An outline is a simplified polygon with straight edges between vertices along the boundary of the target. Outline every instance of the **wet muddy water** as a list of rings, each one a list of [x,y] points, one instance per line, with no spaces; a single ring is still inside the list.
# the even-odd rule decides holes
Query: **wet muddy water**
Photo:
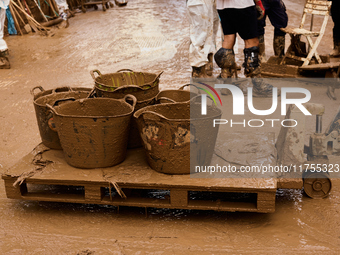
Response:
[[[249,254],[340,254],[340,180],[334,180],[332,192],[328,198],[320,200],[312,200],[305,196],[301,190],[278,190],[276,198],[276,212],[272,214],[236,213],[178,210],[133,208],[104,206],[75,204],[27,202],[7,199],[2,179],[0,185],[0,254],[7,254]],[[115,7],[106,11],[89,9],[86,14],[80,13],[70,20],[70,26],[66,29],[56,29],[54,37],[43,37],[38,35],[12,36],[5,38],[10,48],[10,61],[13,69],[0,71],[0,172],[4,171],[29,152],[41,141],[33,107],[33,99],[29,92],[31,88],[39,85],[46,89],[50,89],[62,86],[91,87],[95,84],[90,75],[91,70],[98,69],[103,73],[109,73],[124,68],[155,72],[165,71],[160,80],[160,89],[175,88],[189,82],[191,69],[188,62],[189,27],[186,17],[185,0],[168,1],[164,0],[130,0],[127,6],[122,8]],[[285,0],[291,25],[299,25],[304,1]],[[315,87],[314,91],[319,93],[326,104],[325,124],[329,122],[338,107],[339,101],[328,101],[324,89]],[[331,36],[332,20],[327,27],[325,36],[319,48],[320,53],[328,53],[331,49]],[[267,20],[266,40],[268,57],[273,54],[272,43],[273,29]],[[242,53],[243,43],[238,39],[238,54]],[[218,74],[219,69],[215,66],[214,75]],[[242,55],[237,62],[242,63]],[[286,40],[287,47],[289,42],[287,35]],[[335,156],[332,160],[339,161]]]

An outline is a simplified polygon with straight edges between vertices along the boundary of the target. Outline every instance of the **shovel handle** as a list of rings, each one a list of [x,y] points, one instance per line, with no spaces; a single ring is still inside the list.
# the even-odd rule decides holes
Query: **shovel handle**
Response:
[[[102,75],[100,71],[96,69],[91,71],[90,70],[91,77],[92,75],[93,80],[96,80],[95,74],[93,73],[97,73],[99,77],[100,76]]]
[[[33,88],[30,90],[31,95],[33,96],[37,95],[33,92],[35,91],[33,90],[40,89],[40,92],[46,91],[41,87],[43,86],[37,86]]]

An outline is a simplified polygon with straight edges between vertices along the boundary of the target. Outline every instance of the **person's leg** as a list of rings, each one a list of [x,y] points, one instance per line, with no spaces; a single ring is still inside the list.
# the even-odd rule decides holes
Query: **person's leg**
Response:
[[[6,43],[4,39],[3,40],[4,32],[4,26],[6,15],[6,9],[2,8],[0,8],[0,69],[6,69],[10,68],[10,64],[7,57],[6,56],[8,53],[8,48]]]
[[[246,77],[253,77],[260,74],[260,70],[259,49],[259,42],[258,38],[250,38],[252,39],[248,39],[244,40],[245,44],[244,55],[244,63],[243,65],[245,69],[245,73]]]
[[[221,68],[221,72],[219,76],[221,78],[228,78],[232,77],[233,71],[232,69],[236,68],[235,57],[233,49],[236,39],[236,34],[234,25],[238,22],[234,18],[235,10],[231,9],[224,9],[222,10],[218,10],[218,13],[221,20],[221,23],[224,36],[221,48],[215,53],[214,58],[217,65]]]
[[[241,37],[245,42],[244,57],[244,64],[243,62],[245,76],[251,78],[253,86],[253,95],[259,97],[264,97],[271,96],[273,87],[270,85],[265,83],[261,76],[261,64],[259,58],[259,41],[257,35],[257,18],[255,9],[250,8],[246,8],[243,15],[247,23],[240,26],[239,33]]]
[[[221,78],[228,78],[232,77],[232,76],[233,71],[231,70],[236,68],[235,55],[233,49],[235,42],[236,38],[236,34],[230,34],[228,35],[224,35],[224,39],[222,43],[222,48],[221,48],[215,53],[214,57],[215,61],[220,68],[221,68],[221,72],[219,76]]]
[[[0,52],[6,51],[8,48],[6,43],[4,39],[3,40],[4,34],[4,26],[6,15],[6,9],[2,8],[0,8]]]
[[[284,55],[285,47],[285,37],[286,33],[280,30],[283,28],[287,27],[288,21],[288,16],[286,10],[285,3],[281,0],[271,0],[271,3],[267,13],[269,19],[271,23],[274,27],[274,34],[273,45],[275,57],[276,56],[282,57]]]
[[[257,21],[258,30],[259,48],[259,57],[262,63],[266,61],[265,52],[265,42],[264,38],[265,30],[266,23],[267,11],[269,7],[269,2],[266,0],[262,0],[262,3],[265,9],[265,15],[262,19],[258,20]]]
[[[213,32],[214,28],[214,19],[215,19],[213,11],[215,7],[213,3],[213,0],[209,0],[200,2],[192,0],[187,1],[188,16],[190,23],[190,38],[191,42],[189,50],[189,60],[190,64],[193,68],[192,77],[203,78],[207,78],[208,76],[206,73],[206,66],[209,62],[208,58],[208,54],[214,52],[215,48],[215,36]]]
[[[236,34],[230,34],[228,35],[224,35],[224,39],[222,43],[222,47],[226,49],[233,49],[233,48],[235,44],[236,38]]]
[[[340,15],[339,17],[340,9],[340,2],[338,1],[332,1],[331,13],[333,22],[334,22],[333,33],[333,39],[334,47],[332,53],[331,51],[331,56],[336,57],[340,56]]]
[[[213,25],[213,29],[211,37],[211,47],[208,56],[208,62],[206,66],[206,73],[210,76],[212,76],[213,72],[213,57],[216,50],[216,38],[218,30],[218,29],[220,26],[220,21],[216,7],[215,1],[211,1],[213,2],[212,7]]]

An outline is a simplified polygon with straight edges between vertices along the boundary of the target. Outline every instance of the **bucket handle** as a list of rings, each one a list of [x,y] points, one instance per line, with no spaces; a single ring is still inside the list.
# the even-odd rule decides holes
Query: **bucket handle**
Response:
[[[132,100],[132,106],[134,111],[137,101],[136,97],[130,94],[127,95],[122,99],[125,101],[125,102],[131,105],[127,100],[128,99]]]
[[[126,71],[131,72],[135,72],[133,70],[129,69],[121,69],[116,72],[119,72]]]
[[[53,107],[58,106],[60,102],[75,101],[76,99],[72,97],[68,98],[67,98],[56,100],[53,106]]]
[[[100,71],[97,69],[90,71],[90,73],[93,79],[96,80],[95,74],[93,73],[97,73],[99,77],[100,76],[102,75]]]
[[[62,99],[55,101],[54,105],[52,106],[48,104],[45,105],[54,113],[57,114],[56,110],[54,108],[56,105],[57,107],[59,103],[63,101],[75,101],[75,98],[64,98],[66,99]]]
[[[34,96],[36,95],[34,92],[35,89],[40,89],[40,92],[46,91],[41,87],[43,86],[37,86],[33,88],[30,90],[31,95]]]
[[[96,91],[96,87],[94,87],[90,92],[86,98],[86,99],[96,97],[96,94],[95,96],[96,93],[95,94]]]
[[[57,132],[57,130],[55,124],[53,120],[53,117],[51,117],[48,121],[47,123],[49,127],[52,131]],[[53,114],[57,115],[57,113],[53,107],[51,105],[47,104],[46,103],[46,107],[50,109]]]
[[[52,90],[52,93],[60,92],[69,91],[73,91],[73,89],[69,86],[66,86],[62,87],[56,88]]]
[[[150,82],[146,83],[145,83],[143,87],[146,86],[151,86],[152,87],[157,79],[159,79],[160,75],[165,71],[162,71],[158,74],[157,74],[155,78],[153,78],[155,79]]]
[[[117,88],[115,88],[114,92],[117,92],[124,89],[132,88],[136,88],[138,90],[143,90],[142,88],[136,85],[124,85],[122,86],[121,86]]]
[[[189,86],[193,86],[198,90],[198,94],[201,94],[200,90],[198,89],[196,85],[189,83],[187,84],[186,84],[180,87],[178,90],[184,90],[185,87]]]
[[[164,71],[161,71],[155,78],[153,81],[153,82],[157,80],[161,75],[161,73],[162,75]]]
[[[171,102],[172,103],[178,103],[174,100],[166,97],[162,97],[158,98],[158,101],[162,100],[166,100]]]
[[[65,101],[75,101],[75,98],[64,98],[66,99],[61,99],[56,101],[53,106],[53,108],[51,105],[47,104],[46,105],[52,112],[53,114],[58,115],[55,109],[54,110],[54,106],[57,106],[60,102]],[[53,117],[51,117],[48,121],[48,125],[51,130],[55,132],[57,132],[57,129],[53,120]]]
[[[192,97],[188,102],[189,104],[193,102],[195,102],[195,101],[197,98],[202,97],[202,94],[199,94],[199,95]],[[207,97],[208,98],[211,100],[212,104],[211,106],[217,108],[217,106],[213,103],[214,101],[208,94]]]
[[[144,111],[142,112],[141,112],[139,116],[137,117],[139,117],[147,113],[148,114],[152,114],[164,119],[168,120],[168,118],[167,118],[163,115],[156,112],[148,111]]]

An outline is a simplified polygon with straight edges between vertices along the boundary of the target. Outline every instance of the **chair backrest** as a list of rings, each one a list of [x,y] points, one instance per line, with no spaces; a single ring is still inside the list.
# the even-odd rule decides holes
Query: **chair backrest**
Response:
[[[304,7],[302,20],[300,26],[300,28],[303,28],[306,18],[306,16],[307,14],[324,16],[328,18],[330,11],[330,10],[332,3],[331,1],[323,0],[306,0],[305,7]]]
[[[323,0],[307,0],[304,9],[304,13],[314,14],[317,15],[321,15],[326,16],[324,15],[329,15],[331,4],[332,6],[332,2],[331,1]]]

